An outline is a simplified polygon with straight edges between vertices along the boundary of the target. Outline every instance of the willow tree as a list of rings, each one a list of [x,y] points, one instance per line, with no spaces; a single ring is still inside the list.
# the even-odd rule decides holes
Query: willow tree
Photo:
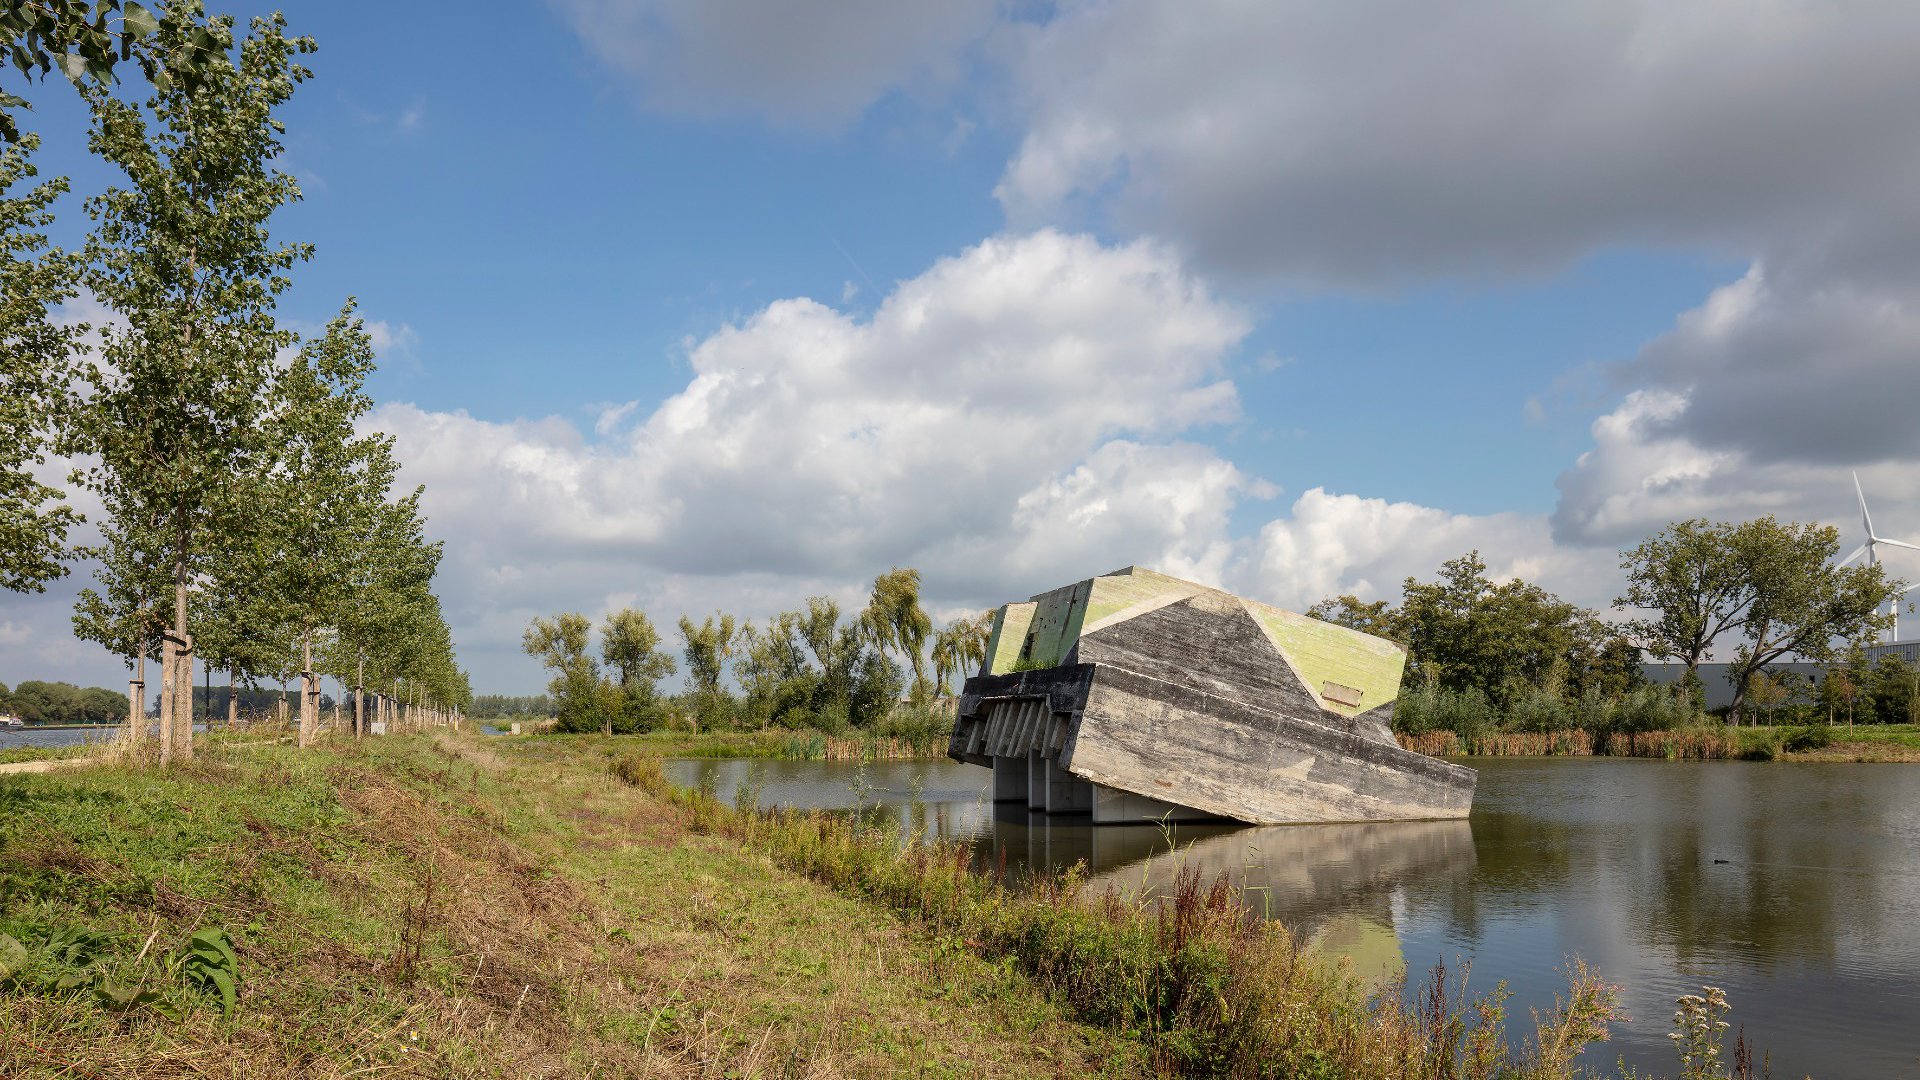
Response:
[[[562,613],[552,618],[536,617],[523,634],[523,650],[555,674],[548,687],[557,704],[557,718],[561,731],[580,732],[591,730],[600,710],[600,678],[598,665],[591,654],[591,621],[581,613]]]
[[[65,179],[46,180],[18,193],[15,187],[37,175],[29,157],[39,143],[29,135],[19,143],[0,150],[0,589],[42,592],[47,581],[65,575],[67,529],[78,519],[56,490],[36,479],[32,468],[42,464],[65,398],[69,354],[75,343],[74,329],[56,324],[51,309],[75,294],[77,260],[48,244],[43,231],[51,221],[50,204],[67,189]]]
[[[935,634],[931,654],[939,694],[946,694],[950,677],[977,670],[985,662],[986,648],[991,630],[991,612],[956,620]]]
[[[897,567],[875,578],[868,606],[860,618],[862,626],[880,648],[901,652],[913,672],[912,694],[916,700],[925,699],[931,688],[926,676],[925,646],[932,629],[931,620],[922,607],[920,599],[921,575],[914,569]]]
[[[659,679],[675,673],[677,666],[672,656],[660,650],[661,638],[648,617],[638,610],[624,609],[608,616],[601,632],[602,645],[601,656],[607,670],[613,672],[620,694],[620,712],[638,727],[643,727],[655,709],[656,685]],[[614,734],[614,710],[607,708],[603,721],[604,734]]]
[[[98,225],[88,244],[87,286],[125,325],[104,327],[98,359],[83,365],[86,402],[75,424],[81,448],[97,461],[84,477],[111,513],[158,518],[165,543],[162,556],[172,587],[172,618],[162,645],[164,760],[191,754],[191,634],[188,595],[198,577],[209,571],[215,538],[246,530],[264,493],[260,479],[270,462],[269,409],[278,353],[294,340],[272,318],[276,299],[289,285],[286,274],[311,248],[271,241],[266,224],[275,210],[300,196],[292,177],[275,169],[282,127],[274,115],[308,73],[295,59],[314,48],[310,39],[287,36],[283,18],[256,19],[236,53],[231,19],[159,30],[158,48],[187,47],[181,35],[209,34],[226,62],[211,66],[195,86],[172,84],[141,104],[123,102],[96,88],[86,92],[93,111],[92,151],[124,172],[129,186],[111,188],[87,204]]]
[[[711,728],[731,720],[727,698],[721,682],[740,643],[736,621],[732,615],[707,616],[698,626],[683,615],[679,620],[688,685],[695,700],[699,722]]]

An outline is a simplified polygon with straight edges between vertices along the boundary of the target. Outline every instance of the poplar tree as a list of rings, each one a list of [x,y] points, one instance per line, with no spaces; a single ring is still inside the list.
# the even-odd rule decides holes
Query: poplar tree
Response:
[[[50,205],[67,187],[64,178],[41,182],[16,195],[16,186],[37,176],[29,157],[39,144],[37,138],[28,135],[17,144],[0,148],[0,589],[42,592],[46,582],[66,574],[66,530],[79,519],[60,499],[60,493],[34,477],[32,466],[44,464],[47,446],[63,408],[69,354],[75,343],[75,329],[59,327],[51,318],[51,309],[73,295],[78,266],[73,257],[48,245],[43,231],[51,220]]]
[[[110,652],[125,658],[130,670],[128,724],[128,736],[139,741],[146,737],[145,708],[147,680],[146,663],[159,645],[171,606],[171,583],[164,569],[164,540],[156,514],[142,521],[131,512],[109,517],[101,526],[102,541],[79,552],[92,558],[97,588],[84,588],[78,597],[72,622],[75,637],[102,645]]]
[[[44,77],[56,69],[77,87],[110,85],[129,60],[157,87],[196,85],[206,70],[225,56],[216,38],[198,25],[201,8],[197,2],[149,3],[115,0],[7,0],[0,10],[0,71],[7,63],[27,77]],[[0,88],[0,141],[23,141],[10,110],[27,107],[26,99]]]
[[[432,598],[431,583],[443,551],[440,543],[426,541],[419,504],[423,491],[419,488],[391,503],[384,492],[375,495],[367,485],[359,490],[363,501],[335,525],[349,538],[347,583],[334,642],[323,654],[323,663],[332,674],[354,681],[356,734],[365,734],[364,694],[367,687],[388,687],[405,673],[410,637],[415,635]],[[383,690],[374,701],[376,715],[383,712],[388,698]],[[437,619],[437,600],[430,609]]]
[[[272,554],[261,587],[278,605],[300,654],[301,709],[298,742],[303,746],[311,742],[318,728],[319,675],[314,666],[315,641],[331,637],[348,618],[360,539],[342,524],[366,506],[384,501],[396,470],[390,435],[356,433],[356,423],[373,405],[363,390],[364,377],[373,369],[373,347],[350,301],[319,338],[304,343],[297,358],[276,379],[274,428],[281,437],[271,478],[273,514],[262,532],[261,549]]]
[[[287,36],[283,17],[255,20],[235,59],[231,19],[159,27],[157,46],[164,49],[193,47],[199,33],[210,36],[225,62],[212,65],[196,85],[170,84],[139,105],[118,100],[96,87],[85,91],[93,110],[92,150],[124,171],[130,186],[110,189],[87,205],[98,226],[89,243],[87,285],[127,326],[103,328],[100,360],[84,366],[87,402],[76,423],[80,447],[98,459],[84,479],[114,514],[159,519],[172,591],[172,617],[162,644],[162,760],[191,754],[191,649],[189,592],[210,566],[215,537],[245,533],[263,493],[259,478],[270,461],[268,410],[278,354],[294,341],[272,318],[276,297],[288,287],[287,271],[311,254],[308,245],[273,243],[266,226],[274,210],[300,196],[292,178],[274,168],[282,126],[273,114],[309,74],[295,58],[314,49],[311,39]]]

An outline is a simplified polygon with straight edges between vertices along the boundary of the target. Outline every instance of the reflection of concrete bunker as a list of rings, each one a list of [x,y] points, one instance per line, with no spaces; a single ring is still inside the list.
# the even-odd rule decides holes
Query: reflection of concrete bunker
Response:
[[[1407,820],[1466,817],[1471,806],[1474,771],[1401,749],[1388,729],[1405,653],[1391,642],[1154,572],[1128,568],[1003,606],[996,613],[985,666],[963,688],[949,752],[957,760],[993,767],[995,801],[1022,801],[1049,812],[1091,812],[1095,823],[1216,817],[1258,823]]]

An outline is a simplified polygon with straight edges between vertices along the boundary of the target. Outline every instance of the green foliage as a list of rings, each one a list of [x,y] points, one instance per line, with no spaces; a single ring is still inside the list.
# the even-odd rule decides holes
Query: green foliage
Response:
[[[1471,1002],[1439,972],[1435,991],[1371,994],[1358,978],[1298,944],[1280,924],[1248,917],[1245,899],[1223,880],[1206,883],[1194,869],[1180,872],[1170,896],[1137,904],[1110,891],[1099,903],[1084,903],[1081,870],[1011,888],[997,876],[974,872],[966,847],[919,840],[902,845],[897,826],[887,819],[804,814],[725,806],[709,792],[672,788],[656,763],[635,757],[614,761],[614,775],[680,807],[692,827],[762,851],[781,865],[883,906],[916,923],[935,941],[935,952],[971,950],[1016,969],[1084,1022],[1145,1041],[1165,1074],[1204,1076],[1439,1076],[1468,1078],[1568,1076],[1580,1047],[1606,1037],[1619,993],[1577,962],[1568,965],[1572,994],[1536,1020],[1536,1043],[1517,1052],[1506,1043],[1498,1000]]]
[[[78,269],[75,259],[48,245],[43,231],[52,220],[50,206],[68,188],[64,178],[39,184],[20,194],[14,187],[37,174],[29,159],[39,140],[30,135],[16,145],[0,146],[0,434],[0,548],[0,589],[41,592],[46,582],[66,574],[66,530],[80,518],[59,501],[59,493],[35,479],[31,467],[44,463],[54,431],[67,410],[65,387],[70,370],[69,354],[83,328],[63,327],[52,321],[51,309],[74,295]]]
[[[1630,631],[1652,657],[1681,661],[1693,672],[1716,639],[1743,626],[1751,611],[1751,586],[1741,559],[1740,526],[1696,519],[1676,522],[1623,555],[1621,566],[1627,573],[1628,591],[1614,602],[1616,607],[1654,611],[1656,616],[1631,621]]]
[[[201,4],[187,0],[144,4],[127,0],[36,0],[32,3],[12,2],[0,9],[0,59],[28,76],[44,76],[56,69],[74,85],[111,85],[123,63],[132,62],[157,89],[196,86],[210,68],[226,58],[219,42],[201,23]],[[0,92],[0,139],[11,142],[22,138],[9,111],[27,105],[23,98]]]
[[[970,618],[958,619],[936,633],[930,657],[935,670],[937,692],[947,695],[950,675],[964,678],[968,672],[978,671],[985,662],[987,645],[991,634],[993,614],[990,610]]]
[[[546,695],[515,696],[482,694],[474,696],[469,712],[476,719],[535,717],[543,718],[553,714],[553,700]]]
[[[1436,731],[1452,732],[1469,752],[1492,734],[1507,732],[1546,733],[1579,730],[1594,736],[1594,746],[1604,748],[1608,736],[1616,732],[1641,732],[1679,729],[1702,719],[1668,687],[1648,684],[1614,696],[1593,685],[1577,698],[1566,698],[1538,688],[1517,695],[1518,708],[1501,709],[1475,687],[1457,692],[1427,685],[1403,691],[1396,705],[1393,727],[1397,733],[1418,737]]]
[[[1791,752],[1801,752],[1828,747],[1834,742],[1833,730],[1826,726],[1808,726],[1789,730],[1783,734],[1781,746],[1785,750]]]
[[[218,994],[223,1016],[230,1016],[237,1002],[237,990],[239,977],[238,960],[231,939],[223,929],[212,928],[200,930],[191,935],[176,957],[175,962],[182,978],[191,986],[203,992]]]
[[[112,723],[126,719],[128,707],[126,692],[105,688],[81,688],[68,683],[24,680],[10,692],[0,685],[0,714],[14,715],[31,724],[69,724]]]
[[[523,649],[555,674],[548,691],[555,701],[560,729],[571,733],[601,729],[605,705],[598,666],[590,654],[591,624],[585,615],[569,612],[548,618],[536,618],[523,635]]]
[[[924,648],[932,629],[931,620],[920,604],[921,576],[916,569],[896,567],[875,578],[867,608],[861,614],[859,623],[868,638],[881,650],[897,651],[906,658],[913,674],[912,693],[915,701],[922,700],[933,692],[932,684],[926,679]]]
[[[1409,651],[1409,675],[1457,692],[1476,688],[1503,711],[1521,706],[1537,710],[1537,703],[1521,701],[1535,688],[1578,695],[1592,684],[1618,693],[1638,681],[1637,656],[1594,614],[1520,579],[1492,583],[1476,551],[1444,563],[1436,582],[1423,583],[1409,577],[1403,585],[1403,602],[1396,612],[1365,612],[1367,620],[1388,624]]]
[[[740,644],[734,617],[726,614],[706,617],[698,626],[683,615],[679,621],[689,692],[693,695],[697,719],[703,728],[712,729],[731,726],[735,705],[721,683],[729,663]]]
[[[1755,675],[1790,654],[1815,662],[1833,659],[1836,640],[1859,641],[1886,627],[1891,617],[1880,611],[1898,594],[1904,583],[1888,579],[1881,565],[1842,567],[1833,565],[1839,542],[1838,531],[1831,526],[1778,522],[1770,516],[1738,526],[1732,541],[1745,572],[1750,598],[1747,615],[1740,628],[1741,642],[1733,654],[1729,676],[1736,686],[1731,715],[1736,722],[1742,718]]]

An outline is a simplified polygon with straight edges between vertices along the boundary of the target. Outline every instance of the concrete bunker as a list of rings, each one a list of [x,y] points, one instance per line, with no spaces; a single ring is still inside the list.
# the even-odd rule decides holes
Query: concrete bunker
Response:
[[[959,700],[949,756],[992,768],[995,802],[1020,802],[1047,813],[1089,813],[1095,823],[1224,819],[1255,823],[1382,821],[1463,818],[1471,811],[1474,771],[1400,748],[1389,727],[1406,654],[1392,642],[1152,571],[1129,567],[998,608],[981,673],[966,681]]]

